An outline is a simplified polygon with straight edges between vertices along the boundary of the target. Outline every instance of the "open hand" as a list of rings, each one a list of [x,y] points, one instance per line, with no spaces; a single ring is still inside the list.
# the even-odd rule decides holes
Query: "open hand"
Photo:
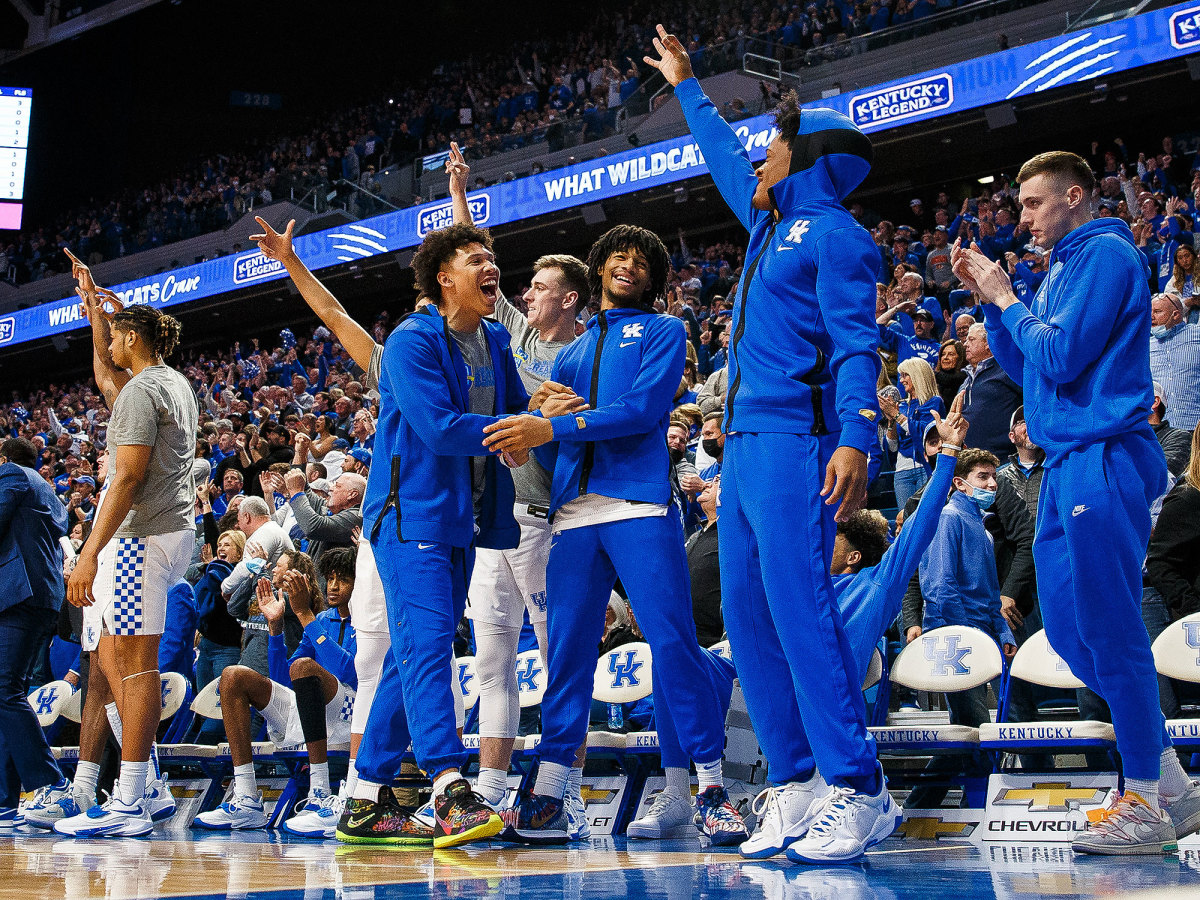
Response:
[[[692,67],[686,49],[675,35],[668,33],[663,25],[659,24],[657,28],[658,36],[653,41],[654,50],[660,55],[657,59],[650,56],[643,56],[644,62],[661,72],[671,85],[675,86],[693,77]]]
[[[557,416],[573,414],[590,408],[585,399],[576,395],[572,392],[553,394],[541,405],[541,412],[544,418],[551,418]]]
[[[256,587],[256,597],[259,609],[266,619],[269,627],[276,626],[282,621],[285,611],[285,602],[281,594],[273,590],[271,582],[268,578],[259,578]],[[272,633],[276,629],[271,628]]]
[[[461,152],[457,142],[451,142],[449,155],[446,161],[445,170],[450,178],[449,190],[452,195],[466,193],[470,171],[469,166]]]
[[[950,410],[944,420],[936,411],[931,411],[940,439],[945,443],[949,443],[961,447],[965,447],[965,439],[970,423],[961,415],[965,397],[965,392],[960,392],[953,400]]]

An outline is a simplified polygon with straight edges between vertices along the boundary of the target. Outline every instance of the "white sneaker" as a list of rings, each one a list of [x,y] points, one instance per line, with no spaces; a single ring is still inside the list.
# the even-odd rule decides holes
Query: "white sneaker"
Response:
[[[13,829],[21,824],[19,807],[5,807],[0,809],[0,829]]]
[[[135,837],[149,834],[154,828],[144,798],[133,804],[126,804],[118,797],[113,796],[102,805],[93,806],[85,813],[56,821],[52,827],[56,833],[79,837]]]
[[[322,791],[316,796],[311,795],[300,810],[283,824],[283,829],[289,833],[304,837],[321,838],[335,838],[336,827],[345,807],[345,799],[339,794],[328,794]]]
[[[664,790],[656,794],[649,809],[642,817],[630,823],[626,832],[627,838],[640,839],[666,839],[674,837],[694,837],[696,833],[694,824],[695,810],[690,797],[682,797]]]
[[[768,787],[757,795],[751,809],[758,818],[756,830],[750,838],[739,846],[741,855],[748,859],[764,859],[779,854],[804,835],[822,809],[822,804],[818,802],[828,795],[830,788],[818,771],[808,782],[791,782],[775,787]]]
[[[79,815],[82,811],[73,793],[71,785],[68,781],[65,787],[59,788],[49,785],[40,788],[23,806],[21,812],[24,817],[24,824],[41,829],[52,829],[55,822],[72,816]]]
[[[1193,781],[1182,795],[1172,800],[1168,800],[1160,794],[1160,804],[1171,820],[1176,830],[1177,838],[1182,838],[1195,833],[1200,829],[1200,782]]]
[[[436,826],[436,814],[433,800],[432,798],[417,809],[411,814],[411,818],[423,825],[427,825],[431,829]]]
[[[176,805],[172,794],[165,778],[161,777],[147,783],[145,798],[145,803],[152,820],[158,822],[171,818],[176,813]]]
[[[564,799],[564,804],[568,825],[567,830],[569,839],[573,841],[580,841],[589,839],[591,835],[590,823],[586,811],[586,806],[579,792],[568,787]]]
[[[264,809],[261,792],[256,796],[235,796],[214,809],[196,816],[193,825],[213,830],[240,830],[264,828],[269,821]]]
[[[867,849],[881,842],[891,835],[902,819],[902,812],[889,795],[886,782],[880,770],[880,793],[872,796],[845,787],[833,786],[825,797],[817,804],[816,817],[803,838],[796,841],[786,851],[788,859],[795,862],[819,865],[850,861],[861,857]]]

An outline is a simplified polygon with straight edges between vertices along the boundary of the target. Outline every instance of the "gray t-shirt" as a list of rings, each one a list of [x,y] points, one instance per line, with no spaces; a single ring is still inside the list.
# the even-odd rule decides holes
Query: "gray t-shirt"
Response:
[[[495,316],[506,328],[512,337],[510,346],[519,374],[526,389],[531,396],[551,376],[554,362],[559,352],[572,342],[552,342],[542,340],[537,329],[530,326],[524,315],[502,294],[497,303]],[[551,493],[552,473],[545,469],[531,454],[526,464],[512,471],[516,500],[520,503],[530,503],[545,507],[549,506]]]
[[[368,367],[362,381],[363,386],[365,391],[378,393],[382,364],[383,346],[379,344],[375,344],[370,358]]]
[[[111,449],[127,445],[148,446],[152,448],[143,483],[135,496],[130,514],[115,533],[122,537],[138,537],[167,534],[194,527],[193,516],[194,493],[192,471],[198,415],[197,402],[191,386],[184,376],[166,365],[153,365],[138,373],[122,388],[114,404],[108,431],[108,444]]]
[[[467,367],[470,412],[477,415],[494,416],[496,407],[496,377],[482,322],[474,332],[460,332],[450,328],[450,333],[462,354]],[[472,457],[473,487],[473,502],[476,517],[479,513],[486,482],[486,455]]]

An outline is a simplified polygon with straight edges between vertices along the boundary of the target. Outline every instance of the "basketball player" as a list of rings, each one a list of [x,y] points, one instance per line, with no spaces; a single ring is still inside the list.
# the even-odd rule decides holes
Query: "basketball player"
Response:
[[[515,664],[524,615],[527,611],[545,660],[547,603],[546,575],[551,537],[549,519],[551,473],[534,457],[512,472],[517,504],[513,513],[522,530],[519,546],[508,550],[478,549],[467,599],[466,616],[474,621],[479,699],[480,771],[475,790],[493,807],[499,807],[506,794],[508,773],[520,716]],[[548,383],[555,359],[575,338],[576,316],[590,296],[586,266],[574,256],[555,255],[538,258],[525,300],[529,316],[524,315],[501,293],[496,303],[496,317],[512,335],[511,350],[526,391],[534,395]],[[472,224],[466,194],[470,170],[454,142],[447,162],[455,223]],[[584,840],[591,834],[581,793],[582,760],[578,758],[570,773],[565,800],[571,840]],[[551,382],[544,390],[562,389]],[[577,397],[572,407],[584,402]]]
[[[720,560],[724,622],[755,733],[776,783],[808,785],[820,774],[833,786],[814,829],[792,847],[793,858],[817,864],[852,860],[893,832],[902,815],[890,796],[867,728],[858,671],[829,576],[836,521],[845,521],[865,500],[867,451],[876,438],[878,334],[872,317],[880,255],[871,237],[845,210],[841,201],[867,177],[872,159],[871,142],[844,116],[829,110],[800,111],[793,93],[785,96],[776,113],[777,132],[757,173],[736,134],[700,89],[683,44],[659,25],[655,58],[645,57],[672,85],[719,191],[750,234],[746,267],[736,292],[729,353],[722,484]]]
[[[192,465],[199,407],[187,379],[163,363],[179,343],[180,325],[174,318],[146,305],[117,310],[111,318],[111,339],[106,356],[103,390],[116,393],[108,434],[112,476],[93,528],[68,583],[68,600],[76,606],[92,608],[100,621],[97,659],[114,697],[122,728],[122,762],[114,795],[103,806],[59,823],[66,832],[81,836],[142,836],[153,828],[146,795],[151,749],[161,710],[160,680],[157,665],[158,642],[165,624],[167,590],[184,577],[194,541]]]
[[[538,844],[565,842],[568,838],[563,799],[576,751],[587,736],[596,648],[600,641],[608,599],[619,576],[654,656],[655,708],[670,708],[682,748],[696,765],[700,785],[696,821],[715,844],[736,844],[747,837],[744,824],[729,800],[723,782],[724,721],[719,673],[715,662],[696,642],[680,509],[673,505],[666,428],[685,362],[686,335],[681,320],[649,312],[650,305],[663,294],[668,268],[667,252],[657,235],[636,226],[616,226],[594,243],[587,260],[592,293],[601,296],[601,311],[589,324],[584,336],[558,355],[551,378],[588,403],[564,414],[551,414],[552,397],[539,410],[540,415],[510,417],[486,428],[488,446],[496,452],[516,452],[558,441],[551,504],[553,533],[547,577],[549,651],[547,688],[542,705],[543,728],[535,792],[505,814],[505,839]]]
[[[1153,396],[1149,359],[1150,296],[1144,260],[1125,221],[1112,217],[1092,220],[1091,205],[1094,177],[1086,161],[1071,152],[1047,152],[1028,160],[1018,173],[1023,222],[1040,248],[1051,252],[1048,274],[1030,307],[1016,298],[1008,275],[974,246],[955,245],[954,273],[984,301],[989,343],[999,363],[1023,387],[1029,435],[1046,452],[1034,547],[1045,630],[1050,643],[1079,679],[1108,702],[1123,766],[1124,793],[1071,844],[1077,852],[1104,854],[1162,853],[1174,850],[1177,838],[1200,830],[1200,788],[1184,774],[1164,727],[1150,642],[1141,616],[1142,568],[1151,529],[1150,506],[1168,486],[1164,453],[1147,421]]]

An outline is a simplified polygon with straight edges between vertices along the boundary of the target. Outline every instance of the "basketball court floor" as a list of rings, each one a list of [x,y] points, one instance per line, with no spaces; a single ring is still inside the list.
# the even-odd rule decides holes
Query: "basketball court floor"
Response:
[[[1075,857],[1065,845],[950,845],[927,841],[891,839],[873,850],[863,864],[828,868],[801,867],[784,861],[743,862],[734,850],[701,848],[699,841],[628,842],[623,838],[599,838],[570,849],[531,849],[492,844],[443,851],[353,847],[336,843],[290,840],[275,831],[216,834],[185,831],[160,832],[148,840],[71,840],[44,833],[21,830],[0,837],[0,900],[152,900],[181,897],[223,897],[239,900],[392,900],[420,897],[623,898],[781,900],[891,898],[1146,897],[1200,897],[1200,849],[1182,849],[1179,856],[1116,858]]]

